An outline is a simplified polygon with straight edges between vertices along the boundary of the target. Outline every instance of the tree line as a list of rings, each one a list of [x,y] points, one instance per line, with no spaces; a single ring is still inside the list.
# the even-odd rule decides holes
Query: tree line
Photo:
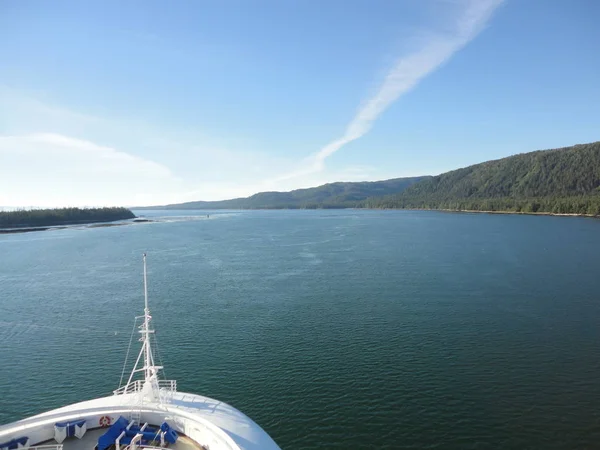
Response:
[[[34,209],[10,211],[0,211],[0,228],[36,227],[103,222],[131,219],[136,217],[129,209],[120,207],[107,207],[103,208],[69,208],[47,209]]]
[[[530,213],[541,212],[563,214],[579,214],[600,215],[600,142],[557,149],[526,153],[483,163],[452,171],[424,180],[408,187],[400,193],[383,197],[370,198],[363,202],[364,207],[373,208],[399,208],[522,212]]]
[[[505,197],[481,199],[476,198],[458,199],[446,198],[448,199],[422,198],[376,198],[365,201],[362,207],[369,208],[394,209],[421,209],[467,211],[483,211],[531,213],[574,214],[600,216],[600,195],[582,196],[560,197],[553,196],[534,198],[517,198]]]

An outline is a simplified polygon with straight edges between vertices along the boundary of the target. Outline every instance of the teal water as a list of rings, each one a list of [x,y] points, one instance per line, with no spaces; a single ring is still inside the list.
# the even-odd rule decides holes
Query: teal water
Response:
[[[109,393],[118,385],[134,315],[140,315],[143,306],[141,253],[148,251],[150,300],[167,377],[177,379],[179,390],[204,394],[235,405],[259,423],[284,449],[384,448],[495,449],[570,449],[599,448],[600,429],[600,221],[594,219],[398,211],[264,211],[202,214],[186,212],[150,212],[146,215],[164,217],[161,222],[109,228],[85,228],[0,236],[0,424],[63,405]]]

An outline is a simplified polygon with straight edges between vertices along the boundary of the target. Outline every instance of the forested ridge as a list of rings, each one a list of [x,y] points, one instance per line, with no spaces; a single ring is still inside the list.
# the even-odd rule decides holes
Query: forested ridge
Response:
[[[398,193],[410,186],[428,177],[421,176],[417,177],[400,178],[370,182],[335,182],[312,188],[299,189],[288,192],[260,192],[249,197],[218,201],[198,201],[147,208],[142,209],[290,209],[335,208],[357,207],[363,201],[370,197],[380,196]]]
[[[209,202],[201,201],[152,207],[158,209],[241,209],[352,208],[438,209],[464,211],[498,211],[532,213],[579,214],[600,215],[600,141],[557,149],[536,151],[485,162],[434,176],[402,178],[373,182],[363,182],[331,183],[318,187],[287,192],[262,192],[246,198]]]
[[[411,186],[400,194],[367,199],[361,206],[369,208],[442,209],[453,210],[496,211],[600,215],[600,142],[563,148],[527,153],[474,165],[429,178]]]
[[[118,207],[111,207],[107,208],[69,208],[47,209],[34,209],[10,211],[0,211],[0,228],[43,227],[76,224],[84,224],[100,222],[108,222],[135,218],[135,216],[129,209]]]

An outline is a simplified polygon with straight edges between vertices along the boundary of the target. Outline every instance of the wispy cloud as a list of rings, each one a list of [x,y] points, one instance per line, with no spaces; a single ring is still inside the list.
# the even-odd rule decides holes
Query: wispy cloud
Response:
[[[176,200],[186,188],[181,180],[172,174],[169,168],[157,162],[89,141],[58,134],[40,133],[20,136],[0,136],[0,157],[3,163],[0,172],[0,206],[25,206],[30,205],[47,206],[136,205],[166,203]]]
[[[169,168],[156,162],[127,153],[110,147],[99,145],[93,142],[53,133],[37,133],[23,138],[23,140],[38,144],[44,147],[46,151],[52,150],[56,153],[57,151],[63,154],[67,154],[72,160],[76,157],[84,157],[94,164],[88,167],[88,170],[101,170],[107,173],[121,173],[124,171],[134,171],[138,174],[144,174],[150,176],[162,178],[173,176]]]
[[[428,29],[426,36],[415,50],[399,58],[395,63],[374,95],[361,106],[341,137],[333,140],[307,159],[303,168],[280,176],[270,181],[276,182],[308,175],[323,170],[327,158],[349,143],[358,139],[368,133],[377,119],[389,106],[414,87],[424,78],[442,65],[478,35],[486,25],[494,12],[504,0],[466,0],[457,2],[459,9],[455,18],[441,31]]]
[[[452,9],[453,14],[436,17],[437,26],[421,31],[418,42],[396,60],[377,89],[360,107],[341,135],[311,155],[298,166],[293,156],[264,149],[261,142],[236,142],[230,137],[205,136],[199,129],[170,128],[166,123],[149,123],[142,117],[103,116],[97,111],[78,111],[46,103],[48,97],[40,93],[42,100],[33,97],[36,93],[31,94],[0,85],[0,134],[0,158],[0,205],[160,204],[199,199],[210,200],[249,195],[263,190],[286,190],[317,185],[337,180],[350,181],[409,175],[414,173],[386,172],[385,168],[345,167],[325,167],[326,160],[346,145],[368,133],[380,115],[397,100],[471,41],[486,25],[503,0],[452,0],[443,7]],[[151,40],[153,36],[141,36],[140,39]]]
[[[43,102],[17,90],[0,85],[0,161],[0,206],[106,204],[144,205],[172,203],[195,200],[214,200],[250,195],[264,188],[262,181],[266,174],[277,174],[293,164],[293,160],[261,149],[258,143],[251,140],[228,136],[224,138],[209,136],[196,129],[174,128],[134,118],[113,116],[102,117]],[[70,178],[75,181],[71,185],[83,184],[85,189],[66,189]]]

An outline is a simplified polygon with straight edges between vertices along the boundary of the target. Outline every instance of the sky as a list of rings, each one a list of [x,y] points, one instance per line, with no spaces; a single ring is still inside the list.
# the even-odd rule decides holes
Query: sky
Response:
[[[28,1],[0,0],[0,207],[139,206],[240,197],[259,192],[309,187],[336,181],[362,181],[435,174],[518,153],[600,140],[600,2],[593,0],[178,0]]]

